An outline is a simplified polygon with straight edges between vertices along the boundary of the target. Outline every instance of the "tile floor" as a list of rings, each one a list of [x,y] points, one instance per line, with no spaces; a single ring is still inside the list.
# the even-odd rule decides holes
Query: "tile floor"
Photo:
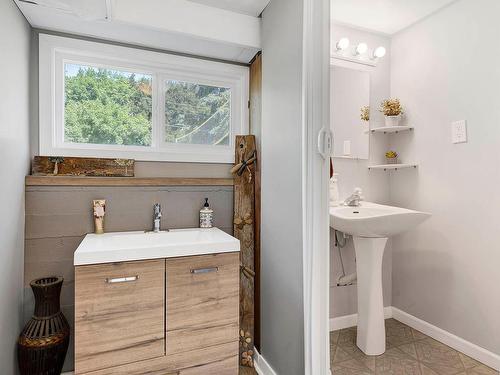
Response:
[[[370,357],[365,355],[356,347],[356,327],[349,328],[338,331],[330,332],[331,368],[333,375],[346,375],[350,374],[363,375],[496,375],[500,373],[441,343],[393,319],[387,319],[386,324],[386,352],[380,356]]]

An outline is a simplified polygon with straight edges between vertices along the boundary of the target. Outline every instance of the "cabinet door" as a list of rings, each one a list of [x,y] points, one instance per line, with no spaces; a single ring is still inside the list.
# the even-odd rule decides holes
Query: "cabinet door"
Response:
[[[239,253],[227,253],[223,254],[208,255],[171,259],[167,259],[167,308],[166,345],[167,359],[178,363],[172,363],[173,368],[178,368],[199,365],[194,358],[199,357],[200,351],[212,348],[220,347],[224,353],[216,353],[223,355],[227,358],[234,355],[236,362],[238,353],[239,297]],[[210,358],[206,358],[205,364],[213,361],[213,353]],[[228,351],[228,344],[232,349]]]
[[[75,373],[79,374],[165,355],[165,323],[164,319],[165,303],[165,260],[131,262],[75,267]]]

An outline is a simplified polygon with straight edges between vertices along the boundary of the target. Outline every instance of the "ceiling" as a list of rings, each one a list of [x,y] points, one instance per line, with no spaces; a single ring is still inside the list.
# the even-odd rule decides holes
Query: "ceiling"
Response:
[[[97,20],[106,19],[107,15],[107,11],[106,2],[102,0],[87,0],[83,1],[75,0],[17,0],[21,10],[23,6],[29,7],[30,6],[36,6],[39,8],[77,17],[86,20]]]
[[[391,35],[413,24],[457,0],[332,0],[332,21],[382,33]]]
[[[259,16],[271,0],[187,0],[189,1],[197,3],[231,11],[244,14],[251,15],[255,17]]]

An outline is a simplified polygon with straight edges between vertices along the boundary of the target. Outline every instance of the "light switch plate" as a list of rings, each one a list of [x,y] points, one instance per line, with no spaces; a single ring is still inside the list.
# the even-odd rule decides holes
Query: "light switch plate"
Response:
[[[452,123],[452,143],[456,144],[461,143],[466,143],[467,141],[467,124],[466,120],[460,120],[462,121],[457,121]]]
[[[351,141],[349,140],[345,140],[343,143],[343,155],[346,156],[350,156],[351,154]]]

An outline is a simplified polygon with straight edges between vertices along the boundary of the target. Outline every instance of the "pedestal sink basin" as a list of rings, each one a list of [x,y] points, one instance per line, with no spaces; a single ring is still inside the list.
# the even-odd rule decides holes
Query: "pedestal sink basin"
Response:
[[[356,258],[358,299],[358,312],[357,345],[366,355],[379,355],[384,353],[386,348],[382,282],[382,260],[386,244],[389,237],[411,229],[429,218],[431,214],[406,209],[367,202],[361,202],[360,206],[355,207],[341,206],[330,208],[330,226],[339,231],[353,236]]]
[[[330,226],[344,233],[355,236],[373,238],[387,238],[413,228],[427,219],[430,215],[426,213],[402,208],[383,205],[367,202],[361,202],[360,206],[356,207],[340,206],[330,208]]]

